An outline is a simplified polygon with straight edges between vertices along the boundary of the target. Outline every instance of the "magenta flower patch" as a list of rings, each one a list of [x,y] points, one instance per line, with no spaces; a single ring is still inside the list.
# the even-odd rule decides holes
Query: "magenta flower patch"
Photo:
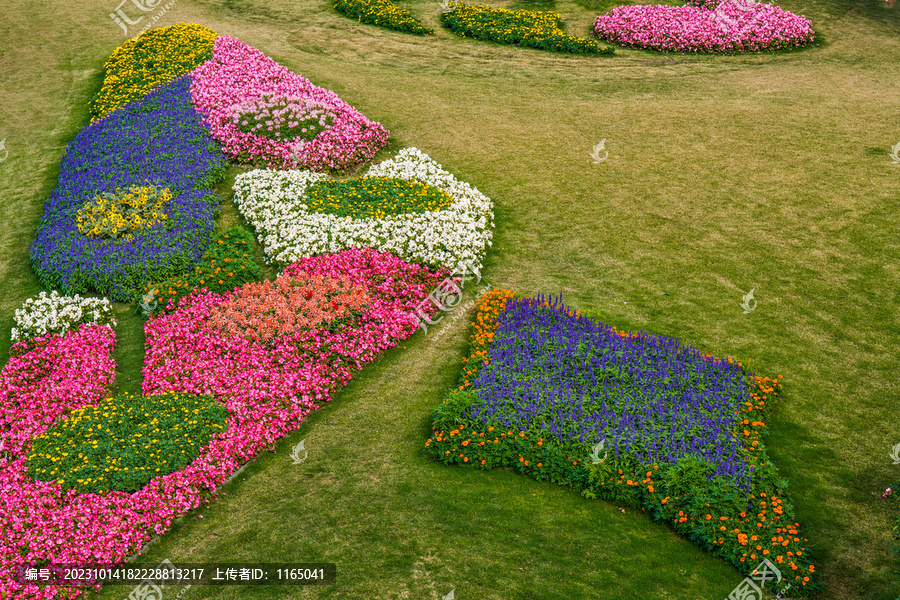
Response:
[[[814,40],[814,32],[808,19],[783,10],[777,6],[745,0],[695,0],[694,5],[677,6],[655,5],[620,6],[597,18],[594,25],[594,33],[600,39],[623,46],[669,52],[728,53],[772,51],[806,45]]]
[[[229,36],[220,36],[215,40],[212,58],[192,71],[193,85],[191,89],[194,104],[205,117],[214,137],[221,145],[225,154],[235,160],[260,166],[283,169],[298,168],[318,171],[342,170],[372,159],[376,152],[387,144],[389,133],[381,124],[371,121],[332,92],[314,85],[306,78],[293,72],[264,55],[261,51]],[[276,130],[299,132],[295,138],[281,138]],[[252,129],[256,124],[265,124],[266,130]]]

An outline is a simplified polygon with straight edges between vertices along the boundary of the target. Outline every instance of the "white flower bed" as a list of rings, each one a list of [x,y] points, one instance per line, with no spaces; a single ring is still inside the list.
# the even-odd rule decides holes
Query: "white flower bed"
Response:
[[[83,298],[78,295],[73,296],[61,296],[55,290],[48,294],[42,291],[38,297],[27,299],[22,308],[15,311],[14,315],[15,325],[12,329],[12,341],[16,342],[25,339],[51,334],[61,334],[82,324],[116,326],[109,298]]]
[[[235,202],[240,211],[256,230],[267,261],[288,264],[306,257],[353,248],[372,248],[393,253],[406,261],[455,269],[464,264],[479,270],[487,247],[491,245],[493,222],[493,205],[491,200],[469,184],[460,181],[425,154],[415,148],[405,148],[394,158],[370,167],[365,176],[394,177],[428,184],[447,192],[454,201],[446,210],[390,216],[379,219],[359,219],[309,211],[305,199],[306,187],[329,176],[308,171],[254,170],[237,176],[234,184]]]

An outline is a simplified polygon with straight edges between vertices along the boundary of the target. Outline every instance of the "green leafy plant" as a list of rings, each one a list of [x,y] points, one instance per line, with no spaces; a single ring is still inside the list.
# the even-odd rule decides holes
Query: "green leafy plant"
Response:
[[[182,298],[191,294],[194,290],[203,289],[218,293],[229,291],[246,283],[260,280],[262,276],[260,268],[253,259],[253,237],[245,228],[235,226],[219,234],[205,252],[200,262],[189,273],[146,284],[135,300],[138,304],[135,310],[146,315],[166,309],[171,301],[173,307]]]
[[[58,482],[65,490],[74,489],[81,493],[89,492],[101,494],[114,490],[132,493],[141,489],[152,479],[182,469],[195,459],[214,434],[225,431],[228,411],[211,397],[170,393],[153,396],[135,396],[127,394],[105,400],[96,406],[87,406],[73,412],[34,441],[26,462],[28,474],[37,480]]]
[[[357,219],[380,219],[387,216],[445,210],[451,206],[453,199],[447,192],[421,182],[389,177],[363,177],[356,179],[341,181],[329,179],[317,182],[306,188],[305,202],[310,211],[351,217]]]

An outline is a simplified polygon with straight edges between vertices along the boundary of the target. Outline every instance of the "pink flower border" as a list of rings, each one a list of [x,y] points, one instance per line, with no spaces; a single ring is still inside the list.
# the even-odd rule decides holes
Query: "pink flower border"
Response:
[[[229,36],[220,36],[215,39],[212,57],[193,71],[191,91],[193,103],[205,118],[214,138],[222,145],[224,153],[230,157],[280,169],[301,168],[318,171],[329,169],[341,170],[372,160],[376,152],[388,143],[389,133],[381,124],[371,121],[331,91],[315,86],[307,79],[280,65],[257,49]],[[334,124],[310,141],[272,140],[253,133],[241,132],[231,118],[235,107],[257,100],[264,95],[309,99],[325,105],[334,116]]]

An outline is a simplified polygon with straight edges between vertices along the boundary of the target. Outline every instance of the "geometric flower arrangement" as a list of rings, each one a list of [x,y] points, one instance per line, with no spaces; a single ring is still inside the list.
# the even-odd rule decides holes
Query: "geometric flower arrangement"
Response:
[[[110,326],[72,324],[80,328],[14,344],[13,357],[0,374],[0,430],[5,431],[0,477],[5,502],[0,503],[0,580],[5,592],[39,598],[73,597],[82,591],[70,583],[27,583],[17,581],[14,565],[24,563],[121,563],[148,541],[151,533],[162,534],[178,517],[206,502],[224,480],[266,447],[299,426],[301,421],[382,351],[411,336],[417,325],[409,315],[447,273],[409,264],[390,254],[358,249],[299,261],[270,284],[251,284],[222,294],[201,290],[181,298],[174,309],[150,317],[144,328],[147,346],[142,395],[103,400],[116,370],[111,357],[115,336]],[[244,328],[266,311],[236,313],[254,299],[274,299],[271,329],[266,321]],[[308,321],[299,321],[289,307],[316,309]]]
[[[493,231],[493,202],[413,147],[351,181],[337,181],[322,173],[369,161],[387,142],[387,132],[338,98],[237,40],[192,25],[153,31],[110,59],[97,119],[68,147],[59,179],[31,248],[35,269],[44,284],[73,291],[96,290],[131,301],[139,289],[169,296],[168,306],[147,321],[143,396],[103,400],[114,376],[112,319],[107,306],[54,296],[50,320],[38,312],[19,320],[28,330],[0,375],[0,484],[5,500],[0,513],[0,576],[4,591],[42,597],[74,597],[78,588],[12,581],[14,563],[120,561],[204,501],[241,465],[291,430],[380,352],[413,335],[424,298],[451,270],[480,269]],[[761,445],[766,407],[781,383],[757,376],[749,380],[732,364],[680,348],[675,341],[619,331],[587,320],[551,299],[513,299],[514,293],[496,290],[482,298],[461,384],[434,413],[434,431],[426,450],[444,462],[487,468],[504,466],[642,509],[740,567],[764,557],[793,572],[793,592],[821,586],[793,518],[785,487]],[[235,203],[257,230],[268,261],[288,265],[274,282],[254,283],[245,241],[239,234],[225,234],[208,250],[219,201],[207,191],[221,176],[225,161],[213,138],[232,159],[291,171],[255,170],[236,178]],[[594,420],[571,404],[590,377]],[[167,53],[157,83],[150,69],[129,69],[129,61],[151,64]],[[88,461],[83,456],[114,440],[124,446]],[[601,370],[574,373],[600,360]],[[694,428],[667,426],[662,416]],[[366,202],[345,201],[362,193]]]
[[[591,498],[601,498],[644,510],[705,549],[723,557],[743,571],[765,560],[786,574],[790,595],[808,594],[822,587],[794,517],[785,482],[779,477],[762,444],[767,410],[781,385],[776,379],[746,375],[739,363],[717,359],[665,337],[623,332],[582,316],[551,297],[517,297],[514,292],[494,290],[481,297],[459,385],[433,413],[433,436],[426,441],[426,453],[442,462],[484,469],[508,467],[537,479],[568,486]]]
[[[308,198],[307,191],[329,182],[327,175],[303,171],[255,170],[240,175],[234,180],[235,202],[241,213],[255,229],[268,261],[284,264],[309,256],[352,248],[368,247],[390,252],[410,262],[456,269],[460,263],[467,263],[480,270],[486,249],[491,243],[493,223],[492,201],[475,188],[457,179],[417,148],[408,148],[400,151],[396,157],[372,166],[359,182],[373,181],[377,178],[388,178],[376,183],[380,186],[390,186],[390,179],[421,184],[447,196],[447,205],[429,199],[428,210],[417,210],[408,202],[404,211],[374,216],[353,213],[352,208],[335,207],[328,212],[315,212],[315,200]],[[374,200],[367,198],[365,204],[371,206]],[[407,190],[406,197],[415,193]]]
[[[143,299],[146,343],[143,396],[105,397],[115,374],[113,320],[108,300],[43,294],[18,312],[10,361],[0,374],[0,490],[0,581],[3,593],[59,598],[79,595],[75,585],[17,582],[12,565],[23,563],[119,563],[180,516],[204,502],[225,479],[265,447],[292,430],[362,366],[416,330],[415,310],[448,272],[406,262],[389,253],[357,247],[291,264],[274,282],[253,283],[259,275],[247,233],[235,228],[212,238],[220,201],[208,191],[223,175],[227,159],[216,143],[217,134],[232,159],[324,170],[345,168],[368,160],[387,143],[387,132],[331,93],[280,66],[247,45],[195,25],[156,29],[124,45],[109,59],[103,89],[91,109],[97,118],[67,147],[60,176],[30,249],[35,270],[44,285],[70,292],[98,291],[123,302]],[[410,208],[404,194],[430,204],[452,201],[448,193],[397,179],[384,188],[402,201],[382,209]],[[326,211],[336,195],[327,189],[321,200]]]
[[[811,43],[815,38],[811,23],[807,18],[793,14],[773,5],[745,0],[698,0],[683,6],[649,5],[620,6],[596,18],[593,33],[600,39],[623,46],[667,52],[730,53],[772,51],[802,46]]]

